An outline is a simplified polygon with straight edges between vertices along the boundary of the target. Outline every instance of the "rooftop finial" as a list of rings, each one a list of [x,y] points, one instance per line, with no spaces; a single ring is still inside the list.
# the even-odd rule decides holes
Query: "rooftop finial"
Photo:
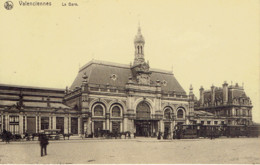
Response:
[[[138,23],[138,33],[141,34],[141,30],[140,21]]]
[[[192,84],[190,84],[190,91],[194,90],[193,89]]]

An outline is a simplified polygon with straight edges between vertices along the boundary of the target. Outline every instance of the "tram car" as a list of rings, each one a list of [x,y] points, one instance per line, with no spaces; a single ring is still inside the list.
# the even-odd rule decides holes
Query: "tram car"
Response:
[[[198,129],[198,125],[176,125],[175,128],[174,134],[174,138],[181,139],[189,139],[198,138],[198,131],[197,133]]]
[[[217,137],[223,136],[224,127],[221,125],[199,125],[198,128],[199,129],[198,132],[198,137],[211,138],[209,137],[219,138]]]
[[[247,136],[247,129],[248,127],[244,125],[227,125],[225,126],[224,127],[224,136],[229,137],[236,137]]]
[[[192,125],[176,125],[174,130],[174,134],[173,138],[182,139],[189,139],[202,137],[207,138],[217,138],[222,136],[234,138],[232,137],[259,137],[260,135],[260,125],[252,125],[248,126],[244,125],[208,125],[198,124],[194,124]]]

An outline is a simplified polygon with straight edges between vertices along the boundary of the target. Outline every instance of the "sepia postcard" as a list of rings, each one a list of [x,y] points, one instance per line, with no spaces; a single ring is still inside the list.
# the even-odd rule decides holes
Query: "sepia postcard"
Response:
[[[260,112],[260,1],[254,0],[150,0],[0,0],[0,164],[260,164]]]

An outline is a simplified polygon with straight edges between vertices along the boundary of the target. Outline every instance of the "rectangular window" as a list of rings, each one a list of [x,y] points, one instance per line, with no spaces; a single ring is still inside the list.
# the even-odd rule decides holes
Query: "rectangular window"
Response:
[[[243,110],[243,116],[246,116],[246,110]]]
[[[217,125],[218,123],[218,121],[214,121],[214,125]]]
[[[224,121],[221,121],[221,124],[224,125]]]
[[[204,121],[201,121],[202,126],[204,123]]]
[[[9,122],[12,123],[19,123],[19,116],[10,116]]]
[[[207,124],[210,125],[211,123],[211,121],[207,121]]]
[[[9,118],[10,132],[13,134],[19,134],[19,116],[10,116]]]
[[[49,117],[41,117],[41,130],[49,129]]]
[[[228,124],[232,124],[232,121],[230,120],[228,120]]]
[[[226,112],[225,110],[221,110],[220,113],[221,116],[224,116]]]

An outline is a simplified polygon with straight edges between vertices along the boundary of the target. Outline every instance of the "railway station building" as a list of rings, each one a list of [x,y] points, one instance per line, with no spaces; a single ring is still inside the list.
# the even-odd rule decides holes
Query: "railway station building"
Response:
[[[94,134],[101,130],[106,130],[120,132],[124,132],[128,131],[139,136],[151,136],[155,135],[159,132],[171,132],[176,124],[189,124],[193,113],[193,105],[188,96],[171,71],[167,71],[150,68],[149,62],[145,61],[144,52],[145,41],[143,37],[140,26],[134,40],[134,59],[131,65],[118,64],[109,62],[93,60],[80,68],[78,74],[70,87],[65,89],[59,89],[41,88],[6,85],[0,85],[0,108],[1,130],[5,129],[15,133],[36,133],[46,129],[61,129],[62,133],[85,134]]]
[[[237,86],[229,86],[225,82],[222,88],[212,87],[211,90],[205,91],[202,87],[200,90],[200,99],[197,101],[193,93],[193,88],[191,87],[188,95],[186,93],[172,72],[153,68],[150,68],[149,62],[145,60],[144,50],[145,42],[140,26],[134,40],[134,51],[133,62],[128,65],[96,60],[92,60],[79,69],[77,76],[71,86],[64,89],[44,88],[24,86],[20,86],[0,84],[0,133],[5,129],[15,134],[36,133],[46,129],[59,129],[64,133],[95,135],[101,130],[108,130],[111,132],[129,132],[138,136],[155,136],[160,132],[169,132],[171,135],[176,124],[192,124],[196,123],[219,124],[250,124],[252,121],[252,105],[250,99],[246,96],[242,87]]]
[[[118,64],[109,62],[92,60],[80,69],[77,76],[71,86],[65,91],[64,103],[68,106],[78,110],[81,114],[80,120],[82,124],[81,129],[89,134],[98,132],[98,130],[107,130],[119,132],[124,132],[128,131],[134,133],[138,136],[152,136],[159,132],[171,132],[176,124],[189,124],[193,111],[193,103],[189,101],[189,97],[183,89],[171,71],[167,71],[150,68],[149,62],[145,60],[144,52],[145,42],[144,38],[139,27],[134,40],[134,60],[132,64],[128,65]]]

